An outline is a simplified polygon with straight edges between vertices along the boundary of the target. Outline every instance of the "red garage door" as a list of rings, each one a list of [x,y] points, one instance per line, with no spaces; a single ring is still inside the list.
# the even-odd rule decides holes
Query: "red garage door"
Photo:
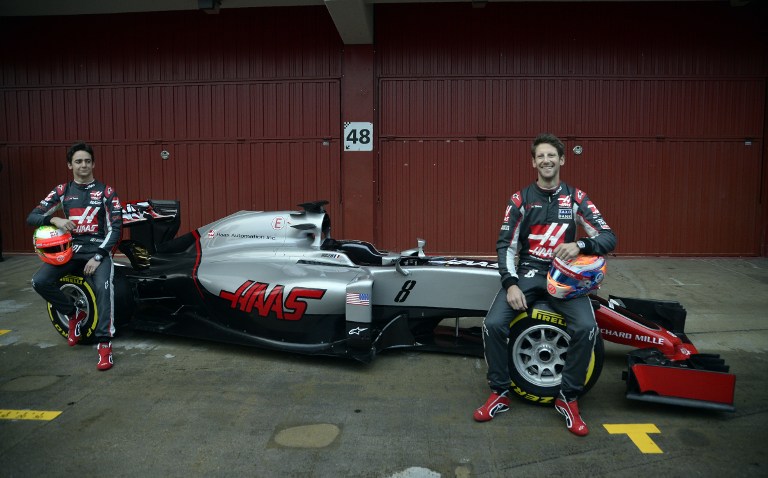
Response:
[[[648,255],[758,255],[760,251],[760,191],[766,88],[765,46],[758,36],[759,27],[737,9],[724,5],[699,5],[694,9],[657,3],[652,14],[641,5],[559,5],[556,17],[548,4],[489,4],[482,10],[460,5],[444,6],[437,12],[416,6],[383,6],[376,11],[380,78],[380,190],[382,246],[393,249],[411,245],[417,236],[427,239],[429,252],[492,255],[506,200],[511,193],[535,179],[528,152],[531,137],[548,130],[564,138],[568,151],[562,178],[584,189],[595,200],[619,237],[618,253]]]
[[[72,17],[2,19],[0,38],[6,47],[2,62],[2,85],[0,89],[0,161],[4,166],[0,187],[0,203],[5,251],[29,251],[30,230],[24,223],[26,215],[53,185],[72,178],[65,164],[66,147],[80,138],[94,144],[97,157],[96,177],[115,186],[124,200],[151,198],[182,200],[182,231],[195,228],[234,211],[288,208],[309,200],[329,199],[331,210],[340,203],[340,107],[341,45],[327,10],[320,8],[223,10],[217,15],[183,12],[76,17],[85,24],[84,34],[71,35]]]

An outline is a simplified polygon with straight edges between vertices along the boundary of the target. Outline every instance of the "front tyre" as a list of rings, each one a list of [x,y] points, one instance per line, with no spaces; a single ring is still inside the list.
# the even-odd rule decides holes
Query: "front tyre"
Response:
[[[509,341],[509,368],[512,394],[521,399],[543,405],[552,405],[559,391],[570,338],[566,330],[565,320],[558,314],[551,311],[539,312],[535,308],[530,316],[527,312],[520,315],[511,323]],[[597,381],[602,370],[604,358],[604,344],[600,335],[598,334],[589,365],[583,394],[587,392]]]
[[[96,304],[95,292],[85,278],[79,275],[67,275],[59,279],[59,286],[62,292],[72,299],[78,309],[83,310],[86,314],[86,318],[81,322],[80,327],[81,338],[79,343],[83,344],[92,343],[94,340],[94,335],[99,316]],[[66,338],[69,330],[69,318],[55,310],[49,302],[47,308],[49,316],[54,327],[59,334]]]

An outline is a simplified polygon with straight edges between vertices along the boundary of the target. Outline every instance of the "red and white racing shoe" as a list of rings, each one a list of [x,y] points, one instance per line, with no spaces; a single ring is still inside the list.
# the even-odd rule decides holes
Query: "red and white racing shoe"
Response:
[[[97,369],[102,371],[110,369],[113,365],[112,350],[111,342],[103,342],[98,344],[97,348],[99,356],[99,360],[97,365]]]
[[[555,410],[565,417],[567,429],[571,432],[578,436],[586,436],[589,432],[587,425],[580,416],[577,400],[568,401],[562,394],[555,400]]]
[[[509,410],[510,399],[507,395],[507,391],[500,394],[494,391],[487,400],[484,405],[475,410],[473,416],[476,421],[480,422],[491,421],[497,413],[501,413]]]
[[[75,346],[80,341],[81,337],[80,331],[80,327],[82,320],[86,318],[86,312],[77,308],[73,314],[69,316],[69,325],[67,341],[69,346]]]

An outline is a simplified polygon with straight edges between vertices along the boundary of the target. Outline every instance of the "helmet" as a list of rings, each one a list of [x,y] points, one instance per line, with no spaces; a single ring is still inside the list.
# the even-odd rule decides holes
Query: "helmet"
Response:
[[[553,298],[568,299],[585,295],[591,291],[598,289],[606,272],[606,261],[602,256],[592,255],[580,255],[569,263],[555,257],[547,277],[547,291]]]
[[[55,265],[61,265],[67,263],[71,258],[73,254],[72,243],[71,245],[72,238],[70,233],[59,229],[53,226],[41,226],[35,230],[33,237],[33,242],[35,249],[42,261]]]

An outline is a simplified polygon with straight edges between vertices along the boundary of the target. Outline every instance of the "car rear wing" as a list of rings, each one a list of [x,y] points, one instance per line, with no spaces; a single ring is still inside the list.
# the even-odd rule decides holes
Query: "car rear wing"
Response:
[[[151,200],[128,202],[123,205],[123,229],[130,229],[130,239],[144,245],[152,255],[155,251],[158,245],[174,239],[180,227],[180,202],[176,200]]]

